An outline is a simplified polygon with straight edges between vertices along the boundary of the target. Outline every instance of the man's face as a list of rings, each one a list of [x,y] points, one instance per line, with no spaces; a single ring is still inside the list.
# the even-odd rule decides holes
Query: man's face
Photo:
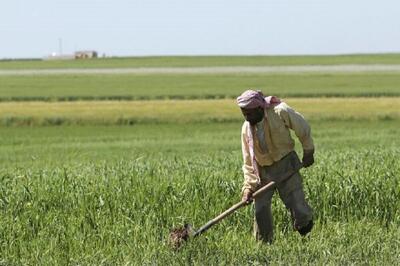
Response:
[[[254,125],[256,124],[262,120],[264,116],[264,112],[263,108],[259,107],[251,109],[249,109],[241,108],[242,113],[246,120],[247,121],[252,125]]]

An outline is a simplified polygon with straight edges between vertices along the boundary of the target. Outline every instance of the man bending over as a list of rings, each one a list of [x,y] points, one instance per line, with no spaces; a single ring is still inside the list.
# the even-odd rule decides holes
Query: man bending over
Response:
[[[276,182],[275,188],[266,192],[254,200],[255,206],[255,213],[254,232],[256,239],[271,243],[273,239],[273,219],[271,211],[271,201],[274,191],[278,191],[280,197],[291,214],[293,222],[294,229],[304,236],[311,231],[313,224],[312,210],[306,201],[302,186],[302,178],[299,171],[302,166],[309,167],[314,163],[314,147],[310,127],[302,115],[277,98],[272,96],[265,98],[261,91],[247,90],[236,99],[246,121],[243,123],[241,135],[243,159],[244,184],[242,190],[242,200],[250,202],[252,198],[252,193],[262,186],[272,181]],[[290,129],[294,131],[303,146],[303,158],[301,163],[294,149],[294,142],[290,134]]]

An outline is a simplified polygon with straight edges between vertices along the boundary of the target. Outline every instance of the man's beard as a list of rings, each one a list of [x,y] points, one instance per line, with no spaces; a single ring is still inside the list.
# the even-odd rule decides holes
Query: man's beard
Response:
[[[251,125],[255,125],[261,121],[262,121],[264,114],[265,113],[261,112],[260,113],[256,115],[258,116],[253,119],[249,120],[249,122]]]

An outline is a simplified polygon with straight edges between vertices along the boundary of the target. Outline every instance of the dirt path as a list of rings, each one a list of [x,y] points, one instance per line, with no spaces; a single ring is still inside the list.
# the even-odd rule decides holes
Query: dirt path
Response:
[[[0,76],[6,76],[41,75],[79,74],[219,74],[242,73],[263,73],[267,74],[272,73],[344,73],[371,72],[400,72],[400,65],[386,65],[378,64],[376,65],[313,65],[291,66],[242,66],[220,67],[173,67],[167,68],[163,67],[155,68],[101,68],[79,69],[78,68],[54,69],[13,70],[0,70]]]

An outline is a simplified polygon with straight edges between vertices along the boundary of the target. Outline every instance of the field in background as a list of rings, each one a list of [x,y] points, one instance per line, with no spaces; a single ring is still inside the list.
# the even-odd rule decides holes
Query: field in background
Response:
[[[40,76],[0,76],[0,188],[0,264],[132,264],[136,265],[159,264],[173,265],[236,264],[242,265],[287,264],[397,264],[400,259],[400,160],[400,81],[397,73],[378,73],[316,74],[242,74],[62,75]],[[274,198],[275,238],[274,245],[262,245],[254,241],[251,234],[253,211],[251,207],[241,210],[214,227],[204,235],[188,243],[178,252],[171,251],[166,241],[170,228],[188,222],[198,227],[240,199],[240,190],[242,182],[240,136],[242,118],[233,98],[249,86],[259,88],[269,94],[276,94],[305,116],[311,125],[316,149],[316,162],[313,167],[302,170],[307,197],[315,210],[316,225],[310,237],[302,238],[291,229],[289,215],[278,198]],[[296,57],[176,57],[113,59],[86,61],[0,62],[0,69],[152,67],[256,65],[355,64],[400,64],[400,55]],[[297,151],[301,157],[301,147],[297,141]]]
[[[55,61],[51,60],[47,61],[33,60],[0,61],[0,69],[46,69],[69,68],[108,68],[141,67],[191,67],[224,66],[236,66],[295,65],[327,65],[350,64],[400,64],[400,54],[356,54],[354,55],[310,56],[174,56],[152,57],[137,57],[115,58],[101,58],[93,60],[69,60]]]
[[[157,161],[161,158],[169,157],[174,158],[198,156],[205,157],[221,152],[226,152],[238,159],[237,164],[241,163],[240,139],[241,121],[217,123],[207,121],[202,123],[156,123],[138,124],[131,126],[92,126],[88,125],[26,127],[0,127],[1,139],[0,161],[3,170],[30,166],[47,168],[49,164],[59,166],[72,164],[89,163],[124,160],[130,161],[141,160]],[[351,149],[358,150],[368,150],[368,146],[380,149],[396,150],[399,142],[398,137],[399,131],[398,120],[386,121],[373,120],[329,121],[310,121],[319,155],[321,153],[341,152]],[[297,142],[297,149],[301,154],[301,147]],[[242,179],[234,181],[241,183]],[[236,169],[239,174],[241,169]]]
[[[173,100],[129,101],[98,101],[50,102],[5,102],[0,104],[0,125],[7,126],[23,126],[76,125],[126,125],[159,123],[224,122],[239,122],[243,120],[240,110],[232,99],[224,99],[220,100]],[[287,98],[282,100],[300,112],[310,121],[373,120],[400,120],[400,98],[382,97],[378,99],[372,98]]]
[[[234,98],[247,88],[260,88],[266,93],[283,97],[345,97],[400,96],[400,73],[385,73],[313,74],[181,74],[127,75],[114,74],[110,75],[62,75],[40,76],[0,76],[0,101],[25,101],[29,100],[50,101],[98,100],[118,100],[181,99],[203,99]]]

